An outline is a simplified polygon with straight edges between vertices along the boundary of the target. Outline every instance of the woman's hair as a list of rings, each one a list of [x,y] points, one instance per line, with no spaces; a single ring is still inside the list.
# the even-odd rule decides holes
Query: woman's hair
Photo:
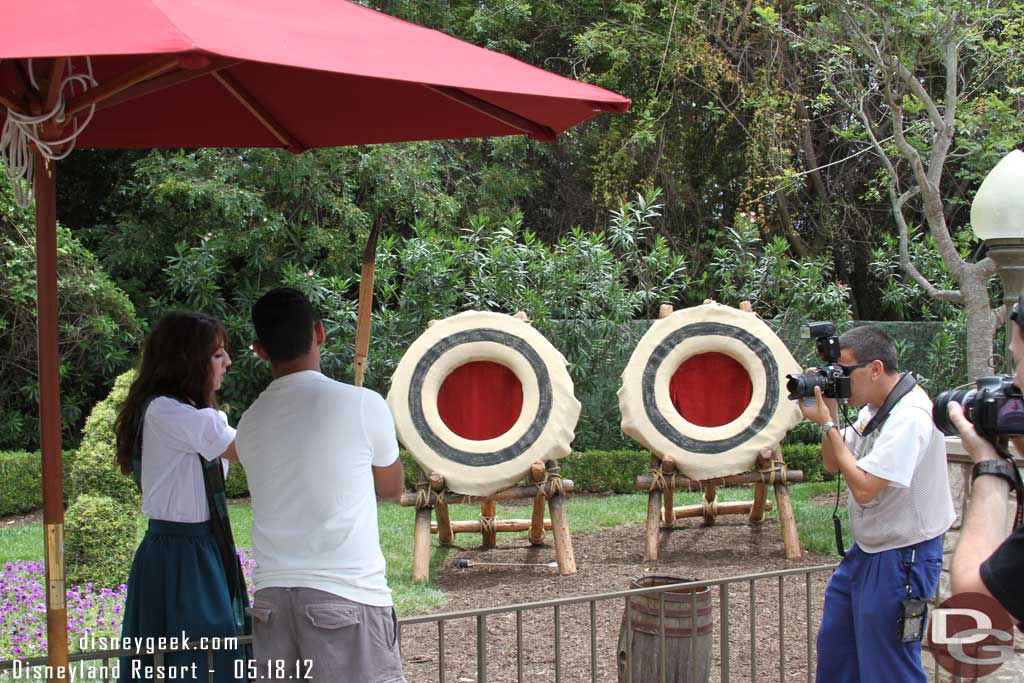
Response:
[[[223,325],[215,319],[200,313],[186,312],[174,312],[166,315],[159,320],[148,336],[143,351],[139,369],[115,422],[116,444],[116,459],[124,475],[132,472],[131,459],[138,428],[144,416],[143,412],[147,399],[156,396],[168,396],[193,405],[197,408],[216,407],[211,368],[211,357],[219,346],[227,344],[227,333]]]

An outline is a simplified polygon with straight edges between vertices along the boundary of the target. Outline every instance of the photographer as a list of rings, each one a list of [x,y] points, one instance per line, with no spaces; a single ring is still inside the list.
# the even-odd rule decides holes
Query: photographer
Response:
[[[953,594],[969,592],[987,594],[994,598],[1020,623],[1024,623],[1024,528],[1017,526],[1008,537],[1005,533],[1010,494],[1015,478],[1012,465],[998,455],[992,443],[979,435],[972,424],[967,420],[959,403],[951,402],[948,407],[949,420],[959,431],[964,447],[973,459],[971,501],[965,513],[961,537],[954,554],[951,571]],[[1015,364],[1014,385],[1019,389],[1024,383],[1024,324],[1020,312],[1024,303],[1024,294],[1013,308],[1011,319],[1016,323],[1013,327],[1010,348]],[[1024,453],[1024,437],[1012,437],[1018,453]]]
[[[823,461],[828,472],[841,472],[846,480],[850,526],[854,541],[828,583],[817,643],[818,659],[816,681],[904,682],[928,680],[921,663],[924,603],[936,590],[942,566],[942,535],[951,525],[955,516],[948,482],[944,438],[931,421],[932,402],[911,376],[898,373],[895,344],[883,331],[872,327],[857,327],[840,336],[838,366],[849,381],[849,403],[862,408],[855,423],[840,432],[837,400],[824,397],[820,386],[814,386],[815,405],[800,404],[804,416],[821,426]]]

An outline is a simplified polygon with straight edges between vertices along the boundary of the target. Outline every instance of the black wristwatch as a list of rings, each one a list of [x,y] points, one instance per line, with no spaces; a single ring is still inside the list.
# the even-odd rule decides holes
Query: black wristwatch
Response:
[[[1014,466],[1005,460],[1000,459],[998,460],[985,460],[974,464],[972,468],[972,481],[983,475],[989,475],[1001,478],[1008,482],[1012,491],[1016,486],[1016,478],[1014,470]]]

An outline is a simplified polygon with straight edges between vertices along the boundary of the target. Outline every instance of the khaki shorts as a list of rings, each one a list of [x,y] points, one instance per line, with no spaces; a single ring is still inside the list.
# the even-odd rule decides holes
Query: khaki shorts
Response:
[[[394,608],[365,605],[320,590],[296,587],[263,589],[256,592],[253,605],[248,611],[253,620],[254,658],[250,673],[257,680],[315,681],[321,683],[406,683],[402,674],[398,638],[397,619]]]

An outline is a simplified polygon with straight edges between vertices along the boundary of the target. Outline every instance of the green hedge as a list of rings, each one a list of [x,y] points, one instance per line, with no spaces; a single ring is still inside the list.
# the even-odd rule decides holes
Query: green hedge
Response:
[[[573,480],[575,493],[636,493],[636,477],[647,471],[650,465],[650,453],[645,450],[590,450],[583,452],[573,452],[561,461],[562,477]],[[825,471],[821,461],[820,444],[783,444],[783,452],[788,468],[802,470],[806,481],[824,481],[835,477]],[[414,489],[419,477],[419,466],[408,452],[403,450],[400,455],[405,469],[405,484],[407,489]]]
[[[137,516],[135,507],[129,504],[104,495],[85,493],[79,495],[67,511],[65,525],[65,552],[67,585],[83,585],[92,581],[97,587],[115,587],[127,581],[128,573],[136,545]]]
[[[565,478],[573,480],[576,493],[632,493],[636,491],[635,479],[649,468],[650,455],[647,451],[631,450],[573,452],[561,462],[562,473]],[[42,505],[40,453],[0,452],[0,516],[28,512],[39,509]],[[826,473],[822,464],[819,444],[792,444],[782,446],[788,468],[803,470],[806,481],[820,481],[833,479],[834,475]],[[249,496],[244,468],[232,463],[226,483],[227,496],[233,498]],[[400,454],[405,470],[405,484],[407,489],[414,489],[419,475],[418,465],[407,451],[402,450]],[[64,454],[65,503],[67,502],[68,478],[76,452],[67,450]]]
[[[20,514],[35,511],[42,507],[41,453],[37,452],[20,452],[0,451],[0,515]],[[71,469],[77,453],[73,450],[63,451],[62,473],[63,477],[64,502],[67,503]]]

